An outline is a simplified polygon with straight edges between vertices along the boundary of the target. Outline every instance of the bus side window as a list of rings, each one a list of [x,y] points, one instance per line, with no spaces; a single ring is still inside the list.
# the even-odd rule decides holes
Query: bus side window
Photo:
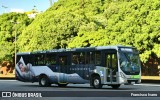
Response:
[[[97,51],[99,52],[95,52],[95,63],[96,65],[100,65],[101,63],[101,52]]]
[[[67,65],[67,57],[60,57],[59,60],[59,64],[62,65]]]
[[[79,63],[79,58],[77,54],[73,54],[72,57],[72,65],[80,64]]]
[[[40,55],[35,55],[35,65],[40,66],[41,65],[45,65],[45,61],[44,58],[45,58],[43,54],[38,54]]]
[[[45,58],[46,63],[45,61],[46,65],[56,65],[56,55],[54,54],[47,54]]]
[[[85,64],[85,53],[83,52],[79,52],[77,53],[73,53],[72,58],[72,65],[81,64]]]
[[[85,53],[83,52],[81,52],[79,56],[80,65],[81,64],[85,64]]]
[[[86,57],[86,64],[94,64],[94,52],[87,52]]]

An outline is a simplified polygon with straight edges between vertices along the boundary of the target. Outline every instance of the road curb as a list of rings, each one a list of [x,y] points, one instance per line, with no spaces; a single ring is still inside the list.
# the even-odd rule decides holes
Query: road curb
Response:
[[[12,77],[9,77],[5,78],[0,78],[0,80],[15,80],[17,79]]]
[[[160,80],[142,80],[141,83],[159,83],[160,85]]]

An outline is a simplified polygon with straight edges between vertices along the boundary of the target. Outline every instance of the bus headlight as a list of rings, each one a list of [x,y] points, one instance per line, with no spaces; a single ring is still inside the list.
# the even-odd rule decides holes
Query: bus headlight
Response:
[[[95,69],[92,71],[96,73],[98,71]]]

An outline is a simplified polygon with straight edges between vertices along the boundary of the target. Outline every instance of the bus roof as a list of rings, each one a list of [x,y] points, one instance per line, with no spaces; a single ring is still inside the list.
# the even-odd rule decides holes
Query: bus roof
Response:
[[[41,51],[27,52],[21,52],[17,53],[17,55],[21,55],[36,54],[45,53],[60,52],[64,52],[79,51],[92,51],[99,50],[110,49],[114,49],[118,50],[118,48],[135,48],[130,46],[114,45],[116,46],[105,46],[91,47],[85,47],[79,48],[67,49],[61,48],[63,49],[55,49],[51,50]]]

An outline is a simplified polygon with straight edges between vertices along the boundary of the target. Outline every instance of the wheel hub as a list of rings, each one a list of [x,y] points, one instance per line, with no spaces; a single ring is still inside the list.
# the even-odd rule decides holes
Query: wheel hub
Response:
[[[99,85],[99,80],[97,79],[95,79],[94,82],[95,85]]]
[[[44,85],[45,85],[46,81],[43,77],[41,80],[41,84]]]

